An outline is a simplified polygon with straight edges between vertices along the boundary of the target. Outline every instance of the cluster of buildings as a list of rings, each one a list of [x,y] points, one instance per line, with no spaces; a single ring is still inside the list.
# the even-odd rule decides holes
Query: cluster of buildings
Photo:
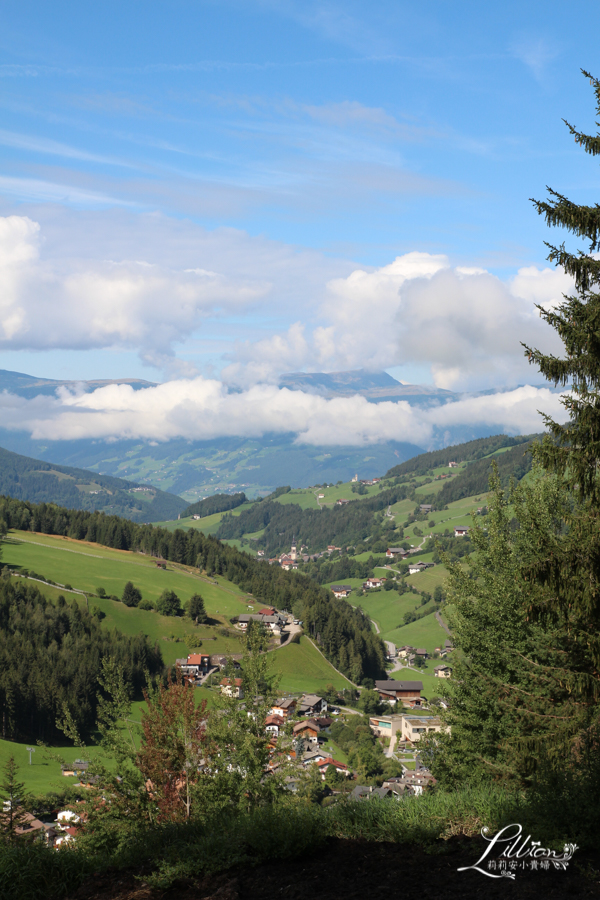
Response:
[[[399,658],[404,660],[407,666],[413,665],[417,660],[426,661],[430,656],[429,652],[424,648],[416,648],[407,644],[398,648],[390,641],[385,642],[389,659]],[[434,655],[444,659],[454,649],[450,640],[447,638],[443,645],[435,648]],[[447,678],[451,677],[452,671],[451,665],[441,664],[434,668],[434,674],[436,677]],[[377,682],[377,684],[384,686],[387,682]],[[385,699],[389,699],[386,693]]]

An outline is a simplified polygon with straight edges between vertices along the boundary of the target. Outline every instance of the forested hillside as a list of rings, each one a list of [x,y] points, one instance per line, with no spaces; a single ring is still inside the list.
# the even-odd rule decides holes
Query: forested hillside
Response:
[[[372,630],[368,617],[344,601],[335,598],[306,575],[271,566],[196,530],[170,532],[150,525],[138,525],[129,520],[96,512],[70,510],[47,504],[37,505],[0,496],[0,520],[4,520],[8,528],[66,536],[118,549],[133,550],[196,567],[210,575],[222,575],[264,603],[293,611],[304,623],[305,630],[319,642],[324,653],[333,664],[357,683],[368,677],[373,679],[383,677],[385,653],[383,643]]]
[[[514,447],[542,436],[536,435],[510,437],[503,435],[496,435],[452,446],[439,450],[420,454],[394,467],[387,472],[386,478],[393,478],[408,475],[424,475],[430,470],[440,466],[447,466],[450,461],[460,462],[468,460],[477,460],[506,447]]]
[[[451,502],[488,491],[492,465],[492,461],[496,464],[500,481],[503,487],[507,487],[512,477],[519,482],[532,467],[532,457],[529,450],[533,442],[527,441],[509,449],[505,452],[471,462],[457,477],[446,482],[441,490],[429,499],[438,509]]]
[[[63,718],[65,705],[83,738],[88,739],[97,719],[98,676],[103,658],[110,657],[122,666],[126,683],[132,697],[141,699],[146,670],[151,676],[162,673],[163,663],[159,646],[151,646],[145,635],[125,636],[116,631],[107,631],[101,628],[99,621],[74,602],[70,605],[61,597],[55,606],[45,598],[35,586],[28,585],[25,579],[17,579],[16,585],[6,578],[0,578],[0,734],[3,739],[52,741],[63,736],[56,726],[57,718]]]
[[[310,552],[324,549],[329,544],[336,544],[342,547],[351,546],[369,537],[376,542],[379,533],[383,539],[388,530],[394,531],[394,523],[375,523],[374,513],[385,510],[388,506],[406,498],[412,490],[406,485],[399,485],[393,488],[380,491],[377,495],[360,500],[354,500],[344,505],[318,509],[303,509],[297,504],[282,504],[268,500],[256,503],[238,516],[224,516],[217,532],[217,537],[221,539],[232,539],[264,529],[264,534],[257,539],[256,546],[263,548],[271,555],[288,548],[295,536],[297,542],[306,546]]]
[[[56,465],[14,453],[0,447],[0,493],[35,503],[55,503],[74,509],[101,510],[138,521],[157,521],[176,518],[186,505],[180,497],[161,491],[150,485],[142,485],[115,477],[103,475],[81,469]]]
[[[197,515],[204,517],[218,513],[234,509],[243,504],[247,499],[245,493],[241,492],[232,495],[226,494],[218,494],[204,499],[188,506],[182,513],[182,517]]]

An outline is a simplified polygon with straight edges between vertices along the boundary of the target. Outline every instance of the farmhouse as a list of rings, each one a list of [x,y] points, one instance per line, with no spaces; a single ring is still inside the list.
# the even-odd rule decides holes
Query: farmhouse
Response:
[[[80,776],[86,772],[90,764],[88,761],[77,759],[70,765],[65,765],[61,766],[62,776]]]
[[[433,510],[433,506],[429,504],[421,504],[419,508],[422,513],[429,513]]]
[[[307,750],[302,754],[301,761],[302,766],[305,768],[312,764],[317,764],[328,758],[328,755],[318,750]],[[309,745],[314,747],[314,744]]]
[[[341,506],[343,506],[350,502],[348,499],[345,499],[341,498],[336,501],[336,505]]]
[[[450,678],[452,673],[452,667],[445,665],[439,665],[434,668],[434,676],[441,678]]]
[[[313,720],[304,720],[293,726],[293,734],[294,738],[300,738],[307,739],[313,742],[318,742],[318,736],[321,730],[320,726]]]
[[[420,681],[408,681],[383,680],[375,682],[375,689],[379,694],[381,699],[393,703],[399,701],[404,705],[410,707],[421,706],[421,693],[423,689],[423,683]]]
[[[407,555],[408,551],[407,551],[402,548],[388,548],[386,551],[386,558],[393,558],[397,556],[403,557]]]
[[[327,701],[315,694],[304,694],[300,701],[299,712],[300,715],[318,716],[327,713]]]
[[[418,563],[409,563],[409,567],[408,570],[409,574],[417,574],[424,571],[429,568],[433,567],[433,563],[416,562]]]
[[[227,696],[242,699],[244,695],[241,678],[225,678],[221,680],[220,685],[221,693]]]
[[[336,598],[346,598],[351,592],[353,588],[349,585],[332,585],[331,590]]]
[[[293,714],[296,708],[297,702],[296,698],[278,699],[271,709],[271,714],[287,720],[288,716]]]
[[[345,776],[349,774],[348,766],[341,762],[335,760],[330,756],[316,763],[316,764],[321,774],[322,779],[325,780],[325,776],[328,768],[332,764],[335,768],[336,772]]]
[[[210,665],[210,655],[206,654],[189,654],[187,658],[177,659],[176,664],[181,670],[183,674],[197,677],[208,672]]]
[[[454,536],[457,537],[463,537],[468,535],[469,529],[468,527],[461,527],[457,526],[455,527],[454,528]]]
[[[283,717],[276,715],[269,715],[265,720],[265,730],[275,736],[279,736],[282,732],[285,725],[285,721]]]
[[[242,630],[246,630],[250,621],[253,621],[266,627],[273,631],[283,626],[284,622],[281,616],[277,614],[273,615],[258,614],[242,614],[238,616],[238,625]]]
[[[453,468],[458,467],[458,463],[455,461],[451,461],[447,464],[449,468]]]
[[[387,579],[385,578],[369,578],[362,585],[363,589],[371,589],[375,588],[382,587],[384,583]]]

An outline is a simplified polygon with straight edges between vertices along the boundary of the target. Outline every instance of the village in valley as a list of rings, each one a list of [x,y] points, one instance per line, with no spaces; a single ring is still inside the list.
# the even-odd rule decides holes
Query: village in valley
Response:
[[[159,615],[159,602],[146,600],[125,610],[119,597],[89,585],[81,573],[74,589],[65,583],[79,552],[86,561],[88,577],[98,582],[109,564],[112,578],[126,561],[108,549],[103,564],[89,547],[71,544],[66,555],[56,538],[33,539],[19,531],[8,562],[40,557],[52,578],[37,576],[23,567],[3,570],[21,583],[28,578],[74,591],[77,602],[94,597],[94,609],[101,620],[134,630],[161,622],[172,630],[164,648],[173,678],[194,689],[197,703],[217,704],[220,696],[243,711],[250,699],[245,692],[244,645],[250,633],[259,634],[278,691],[262,718],[262,729],[269,749],[263,777],[282,776],[286,792],[328,804],[344,799],[362,802],[371,799],[397,801],[420,796],[437,783],[427,765],[438,734],[450,731],[442,716],[449,703],[443,686],[452,678],[454,646],[446,618],[444,586],[448,571],[436,548],[449,548],[459,562],[472,550],[469,534],[473,517],[486,516],[485,493],[443,502],[437,498],[445,484],[468,472],[469,462],[440,461],[432,453],[432,463],[400,467],[400,476],[389,473],[383,477],[298,490],[278,489],[273,496],[284,516],[299,509],[335,510],[343,517],[364,502],[375,503],[370,536],[350,546],[331,541],[320,549],[309,537],[295,538],[276,554],[268,553],[267,530],[241,538],[221,538],[222,546],[238,547],[254,558],[258,572],[311,574],[336,601],[359,611],[365,626],[382,642],[385,677],[353,679],[347,667],[341,672],[327,657],[322,634],[304,620],[304,605],[291,599],[284,608],[259,602],[260,592],[242,592],[207,565],[199,569],[175,563],[160,555],[148,558],[145,583],[140,572],[135,574],[145,597],[158,578],[184,596],[200,588],[207,601],[204,625],[184,626],[185,610],[171,618]],[[21,836],[40,834],[55,848],[75,842],[84,817],[78,800],[39,818],[29,815],[16,829]],[[87,755],[69,753],[62,764],[44,762],[67,788],[82,797],[98,783],[93,745]],[[230,522],[272,500],[268,498],[205,518],[195,513],[168,524],[168,533],[192,539],[196,531],[214,533],[228,517]],[[123,568],[122,578],[128,577],[141,562],[140,558]],[[351,577],[328,581],[329,573],[349,572]],[[186,655],[176,654],[182,640],[190,647]],[[136,722],[144,715],[144,703],[137,703]],[[39,773],[40,757],[32,766]]]

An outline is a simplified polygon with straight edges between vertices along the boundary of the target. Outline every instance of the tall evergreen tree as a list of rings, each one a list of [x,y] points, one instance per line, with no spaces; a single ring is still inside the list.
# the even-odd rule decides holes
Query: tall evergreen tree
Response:
[[[18,836],[18,828],[24,826],[28,822],[27,808],[30,804],[30,798],[26,791],[24,784],[17,779],[18,767],[12,753],[3,768],[3,776],[0,782],[0,800],[2,804],[0,811],[0,839],[11,842],[16,840]]]
[[[565,355],[561,358],[525,346],[525,351],[531,363],[537,364],[542,374],[556,385],[571,385],[571,391],[561,399],[568,413],[568,421],[563,426],[546,415],[545,420],[551,434],[537,451],[538,457],[547,470],[558,474],[574,501],[574,507],[565,517],[567,535],[559,547],[539,558],[531,567],[530,576],[548,589],[542,602],[532,602],[531,612],[538,620],[562,625],[566,640],[590,651],[590,665],[579,671],[575,691],[590,705],[596,704],[600,696],[600,308],[600,206],[576,204],[557,191],[550,189],[547,201],[533,201],[550,226],[558,226],[587,241],[587,249],[572,253],[563,243],[557,246],[549,244],[549,259],[573,277],[576,291],[555,309],[538,308],[542,317],[554,328],[564,343]],[[579,147],[592,156],[600,155],[600,134],[590,136],[565,122]],[[600,82],[585,72],[594,90],[597,111],[600,116]]]

